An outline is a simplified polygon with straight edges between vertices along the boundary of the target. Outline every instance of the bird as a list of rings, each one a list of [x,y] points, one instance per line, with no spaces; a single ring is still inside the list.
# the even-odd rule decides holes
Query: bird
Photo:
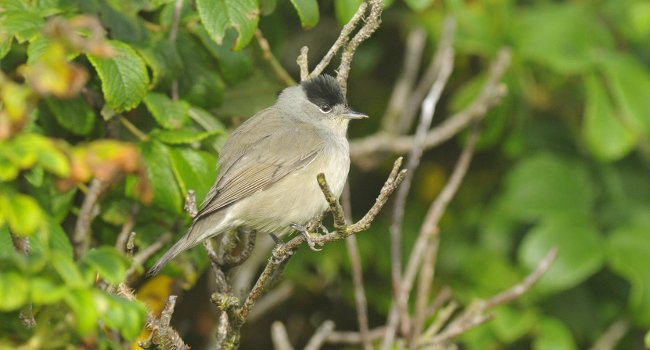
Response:
[[[323,74],[286,88],[280,93],[274,105],[260,111],[236,128],[230,135],[219,154],[218,175],[187,232],[151,268],[146,275],[156,275],[172,259],[203,241],[229,231],[243,228],[276,235],[282,235],[292,231],[323,213],[329,207],[318,184],[317,175],[323,173],[333,194],[339,197],[346,182],[350,166],[349,146],[347,135],[349,120],[367,118],[366,114],[354,111],[349,107],[345,96],[338,81],[330,75]]]

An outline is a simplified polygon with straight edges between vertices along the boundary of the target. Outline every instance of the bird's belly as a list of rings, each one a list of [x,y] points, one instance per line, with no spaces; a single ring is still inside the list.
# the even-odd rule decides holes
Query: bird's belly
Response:
[[[328,205],[320,188],[317,181],[317,173],[324,173],[331,190],[337,197],[341,195],[349,170],[349,157],[346,152],[334,152],[330,157],[318,157],[308,165],[296,171],[269,187],[258,192],[239,202],[233,206],[234,216],[239,218],[245,225],[263,232],[282,234],[289,232],[291,223],[304,224],[327,209]]]

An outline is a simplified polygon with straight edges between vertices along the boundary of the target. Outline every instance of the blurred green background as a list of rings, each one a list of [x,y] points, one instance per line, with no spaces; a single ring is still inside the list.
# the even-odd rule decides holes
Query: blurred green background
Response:
[[[240,3],[260,10],[259,22],[249,21],[236,32],[230,24],[219,27],[200,9],[209,1],[184,1],[176,37],[172,39],[173,0],[44,0],[22,1],[0,1],[0,267],[0,345],[12,347],[60,333],[60,342],[38,345],[55,348],[74,343],[113,348],[122,344],[96,323],[100,320],[127,340],[135,339],[144,324],[143,304],[120,299],[96,283],[97,273],[110,285],[123,280],[132,260],[111,246],[135,206],[136,245],[146,247],[167,231],[179,238],[190,220],[181,208],[187,189],[195,189],[200,203],[216,176],[214,169],[227,129],[272,103],[284,84],[266,61],[253,33],[258,26],[281,65],[298,81],[295,59],[302,45],[309,45],[312,68],[335,40],[340,29],[361,3],[357,0],[316,1],[248,0]],[[553,245],[559,248],[557,261],[529,294],[496,310],[494,320],[457,338],[465,349],[588,349],[615,323],[624,331],[616,349],[643,349],[650,318],[650,2],[644,0],[397,0],[386,2],[380,29],[357,50],[349,80],[348,103],[372,118],[351,125],[350,139],[376,133],[401,67],[406,38],[413,29],[423,27],[427,34],[423,68],[436,50],[444,16],[451,15],[457,20],[455,69],[436,111],[434,125],[471,102],[484,80],[487,67],[501,47],[511,47],[513,60],[504,78],[509,94],[485,116],[476,156],[460,190],[441,222],[441,242],[434,291],[450,285],[455,298],[464,304],[499,293],[522,280]],[[243,328],[241,349],[268,348],[270,322],[284,320],[295,344],[304,344],[322,320],[333,319],[340,330],[357,330],[350,266],[343,241],[316,253],[302,248],[288,265],[284,279],[295,287],[285,303]],[[425,152],[406,205],[403,254],[407,258],[427,208],[444,184],[463,146],[464,133],[439,147]],[[358,235],[372,328],[384,324],[391,300],[389,206],[368,231]],[[208,260],[198,248],[164,270],[187,295],[202,297],[180,300],[174,323],[198,349],[211,335],[214,316],[198,317],[195,310],[209,304],[205,278],[199,278]],[[123,172],[102,200],[92,228],[93,249],[74,259],[70,240],[89,179]],[[372,205],[396,155],[378,154],[373,167],[352,166],[350,179],[354,217],[358,219]],[[94,25],[74,22],[81,14],[95,16],[111,41],[92,37]],[[33,250],[25,257],[14,250],[9,233],[29,238]],[[21,326],[18,315],[31,302],[38,326],[31,330]],[[120,55],[106,58],[100,52],[106,45]],[[51,25],[54,16],[69,24]]]

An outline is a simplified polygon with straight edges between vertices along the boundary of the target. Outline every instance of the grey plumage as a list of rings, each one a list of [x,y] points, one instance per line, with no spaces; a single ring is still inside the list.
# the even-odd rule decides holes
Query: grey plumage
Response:
[[[170,248],[149,271],[150,275],[157,274],[164,265],[179,254],[206,239],[239,227],[244,227],[267,233],[282,234],[291,231],[291,223],[304,224],[324,211],[328,207],[316,180],[317,173],[324,173],[334,194],[339,196],[346,180],[350,165],[348,144],[346,133],[349,120],[367,116],[350,110],[338,84],[331,76],[323,75],[284,90],[274,105],[259,112],[236,129],[230,136],[220,153],[218,178],[205,199],[198,214],[185,236]]]

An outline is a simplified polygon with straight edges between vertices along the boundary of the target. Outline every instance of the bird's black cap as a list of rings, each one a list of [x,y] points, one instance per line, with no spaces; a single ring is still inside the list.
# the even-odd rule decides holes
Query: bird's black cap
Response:
[[[312,79],[304,81],[301,84],[303,90],[309,100],[314,104],[319,107],[325,104],[331,107],[340,104],[347,105],[347,102],[339,84],[335,78],[329,75],[321,75]]]

